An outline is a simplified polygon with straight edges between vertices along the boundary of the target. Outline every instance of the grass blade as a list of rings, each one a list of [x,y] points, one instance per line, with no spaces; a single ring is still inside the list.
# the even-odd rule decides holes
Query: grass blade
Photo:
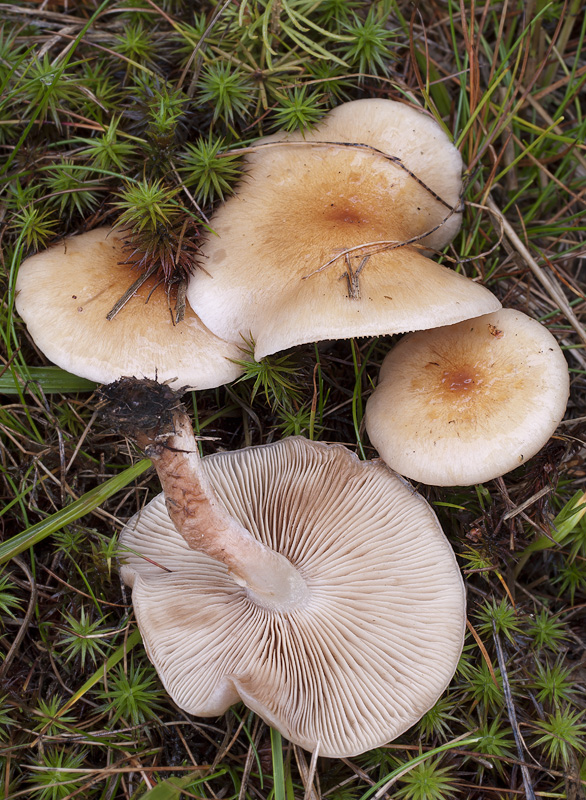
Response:
[[[85,693],[95,685],[129,652],[141,641],[141,634],[137,627],[108,659],[105,664],[99,667],[96,671],[75,693],[61,708],[55,717],[57,718],[76,703]]]
[[[279,732],[271,728],[270,734],[271,736],[271,743],[273,770],[274,791],[274,800],[286,800],[284,769],[282,746],[282,738]]]
[[[182,796],[182,790],[189,785],[191,789],[203,781],[207,781],[225,774],[227,770],[222,769],[209,776],[201,777],[201,769],[196,772],[192,772],[180,777],[173,777],[165,780],[158,784],[142,796],[142,800],[180,800]]]
[[[481,737],[477,737],[462,738],[432,749],[417,756],[389,773],[367,790],[358,800],[367,800],[373,796],[379,789],[429,758],[442,753],[447,750],[457,747],[463,747],[478,742]]]
[[[32,382],[39,384],[45,394],[79,392],[90,392],[95,390],[97,383],[69,373],[58,367],[31,367],[21,373],[17,368],[0,376],[0,394],[13,395],[19,395],[19,386]]]
[[[92,489],[70,505],[8,540],[0,545],[0,564],[4,563],[25,550],[41,541],[58,530],[82,517],[100,505],[111,496],[127,485],[151,466],[151,460],[143,459],[99,486]]]

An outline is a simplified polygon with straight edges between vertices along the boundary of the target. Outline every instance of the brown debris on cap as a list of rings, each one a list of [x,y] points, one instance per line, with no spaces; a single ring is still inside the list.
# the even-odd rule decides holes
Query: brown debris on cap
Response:
[[[420,112],[390,100],[365,100],[348,103],[333,110],[311,133],[268,137],[248,159],[248,173],[237,193],[218,209],[210,221],[213,232],[202,245],[206,268],[192,277],[187,293],[191,304],[210,329],[230,341],[254,340],[256,359],[289,346],[319,340],[402,332],[448,324],[499,309],[500,304],[488,290],[424,256],[415,245],[442,246],[457,232],[461,216],[456,212],[461,184],[461,157],[437,123]]]
[[[469,485],[486,481],[504,474],[526,462],[546,443],[563,417],[569,393],[569,379],[567,363],[555,339],[544,326],[520,312],[504,308],[499,312],[447,327],[408,335],[388,354],[382,365],[379,383],[366,406],[366,426],[370,439],[388,465],[411,479],[434,485]]]
[[[127,262],[121,234],[112,228],[101,228],[90,232],[69,238],[51,248],[24,261],[20,268],[16,285],[16,306],[37,346],[53,362],[67,371],[100,383],[108,383],[125,375],[145,376],[199,389],[215,387],[238,377],[242,370],[229,359],[243,358],[241,350],[212,334],[188,306],[183,321],[174,325],[165,287],[154,277],[148,279],[118,314],[111,321],[105,317],[138,276]]]
[[[462,580],[451,548],[428,504],[380,462],[361,462],[343,446],[332,446],[293,437],[279,443],[206,457],[202,464],[224,510],[257,540],[286,558],[299,573],[307,588],[293,607],[267,606],[234,579],[225,565],[189,547],[171,523],[162,494],[134,517],[122,531],[121,544],[131,549],[124,557],[123,578],[133,589],[134,610],[149,654],[168,692],[182,709],[199,716],[216,716],[241,699],[292,742],[322,755],[336,757],[354,755],[390,741],[415,723],[437,700],[453,676],[462,647],[465,627],[465,594]]]

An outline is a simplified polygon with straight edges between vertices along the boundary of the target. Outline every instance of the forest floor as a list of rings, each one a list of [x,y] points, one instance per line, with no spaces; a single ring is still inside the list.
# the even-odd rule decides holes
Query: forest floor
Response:
[[[586,17],[582,2],[475,2],[448,0],[413,5],[402,0],[231,0],[221,3],[156,0],[108,2],[0,2],[0,229],[2,261],[0,459],[0,652],[0,797],[46,800],[163,798],[394,798],[412,800],[586,797],[586,469],[584,465],[586,421],[586,107]],[[241,704],[216,720],[191,717],[170,701],[146,655],[133,616],[130,591],[119,581],[117,536],[126,521],[159,490],[157,477],[139,452],[96,419],[95,384],[55,368],[35,346],[14,307],[16,277],[22,260],[65,237],[123,220],[150,263],[176,250],[184,235],[196,244],[214,210],[237,187],[243,164],[237,149],[279,129],[310,129],[330,108],[357,98],[389,98],[419,108],[438,120],[458,148],[465,164],[462,227],[439,260],[489,288],[506,305],[547,325],[567,358],[572,386],[566,416],[548,443],[529,462],[501,478],[463,488],[416,487],[434,508],[461,566],[467,589],[469,626],[462,658],[452,682],[435,706],[397,741],[349,759],[318,759],[312,776],[309,755],[286,742]],[[185,395],[205,454],[271,442],[292,434],[345,445],[365,458],[377,457],[364,429],[363,412],[383,359],[397,337],[383,336],[304,345],[247,365],[239,382]]]

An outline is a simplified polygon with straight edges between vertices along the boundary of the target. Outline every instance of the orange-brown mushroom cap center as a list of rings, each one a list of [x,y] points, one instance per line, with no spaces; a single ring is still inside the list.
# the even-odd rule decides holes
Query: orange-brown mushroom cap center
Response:
[[[468,366],[463,366],[444,370],[441,377],[441,384],[443,389],[452,395],[456,394],[460,394],[464,395],[477,388],[483,381],[481,376],[477,370]]]
[[[359,224],[369,224],[371,215],[367,215],[366,209],[356,202],[356,199],[341,198],[335,202],[332,202],[327,205],[322,212],[324,220],[332,223],[336,227],[341,224],[348,224],[352,225]]]
[[[492,363],[481,359],[452,356],[438,353],[433,360],[426,363],[424,369],[413,375],[410,381],[411,392],[426,397],[426,413],[430,418],[438,419],[446,415],[450,419],[455,415],[472,423],[480,404],[487,402],[497,402],[499,397],[506,391],[507,378],[514,379],[514,375],[496,376],[491,369]]]

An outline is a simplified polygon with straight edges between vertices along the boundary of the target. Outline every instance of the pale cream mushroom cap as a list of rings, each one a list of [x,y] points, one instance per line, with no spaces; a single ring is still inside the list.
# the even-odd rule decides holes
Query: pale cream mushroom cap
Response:
[[[263,147],[248,158],[249,170],[236,195],[220,206],[210,221],[214,231],[203,244],[204,268],[192,277],[188,290],[189,301],[209,328],[227,340],[254,339],[256,359],[294,345],[318,340],[403,332],[449,324],[498,309],[501,305],[488,290],[426,257],[413,245],[387,249],[360,246],[375,242],[404,242],[437,226],[450,212],[403,169],[369,150],[337,146],[311,146],[312,141],[332,140],[369,143],[401,158],[404,164],[452,204],[459,203],[461,157],[438,125],[423,114],[401,104],[384,100],[363,100],[339,106],[302,142],[300,134],[285,137],[289,144]],[[439,247],[452,237],[460,223],[457,213],[425,243]],[[350,285],[350,272],[357,274],[355,285]],[[413,128],[422,134],[416,145]],[[283,134],[262,141],[275,143]],[[356,247],[347,258],[339,254]]]
[[[396,166],[393,173],[395,180],[393,189],[397,204],[403,206],[399,212],[406,230],[413,235],[420,234],[442,223],[440,228],[422,240],[430,248],[441,249],[452,240],[460,228],[462,215],[459,211],[463,164],[461,155],[441,126],[429,115],[403,103],[386,99],[368,98],[344,103],[330,111],[315,128],[305,132],[279,133],[266,137],[262,141],[362,143],[399,159],[424,184],[445,201],[445,205],[433,199],[429,192]],[[254,170],[259,154],[253,153],[249,158]],[[380,160],[380,156],[372,155],[369,161]],[[446,205],[457,212],[452,214]],[[263,152],[260,159],[266,158]]]
[[[155,277],[148,279],[122,310],[109,322],[105,316],[140,274],[129,265],[121,263],[127,259],[120,233],[106,227],[70,238],[24,261],[20,268],[16,284],[16,306],[37,346],[53,362],[71,373],[102,383],[108,383],[124,375],[134,375],[155,378],[162,382],[173,379],[174,385],[205,389],[226,383],[241,375],[241,369],[229,359],[242,358],[242,352],[237,346],[223,341],[208,330],[188,306],[183,322],[173,325],[164,286],[155,287]]]
[[[518,311],[503,309],[496,313],[435,330],[411,334],[403,338],[383,361],[378,385],[366,405],[366,427],[371,441],[387,464],[401,474],[418,481],[442,486],[480,483],[502,475],[526,462],[547,442],[564,415],[569,392],[569,375],[566,361],[555,339],[544,326]]]
[[[279,443],[206,457],[202,464],[223,506],[252,536],[289,559],[307,585],[307,596],[294,608],[282,612],[255,602],[247,590],[235,583],[224,565],[188,547],[170,521],[162,494],[131,520],[122,532],[121,544],[133,550],[124,556],[123,579],[133,587],[134,608],[148,653],[170,695],[181,708],[200,716],[217,716],[240,699],[294,743],[325,756],[339,757],[357,754],[390,741],[416,722],[436,701],[452,677],[462,648],[465,625],[465,592],[454,554],[428,504],[381,462],[361,462],[340,444],[331,446],[293,437]]]

